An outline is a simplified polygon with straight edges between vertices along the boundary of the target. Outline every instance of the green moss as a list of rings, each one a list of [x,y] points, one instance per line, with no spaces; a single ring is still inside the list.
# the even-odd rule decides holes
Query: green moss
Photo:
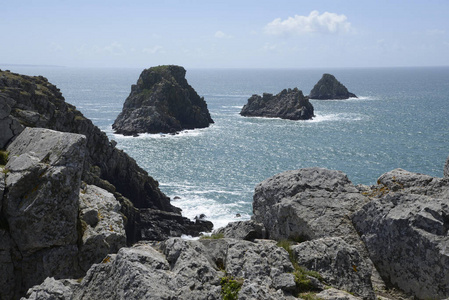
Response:
[[[5,166],[8,161],[9,152],[2,150],[0,150],[0,166]]]
[[[303,267],[299,266],[296,260],[294,253],[291,248],[291,245],[295,242],[288,240],[281,240],[276,244],[280,247],[284,248],[288,252],[290,260],[293,266],[296,286],[296,291],[298,294],[306,292],[314,291],[315,289],[309,277],[313,277],[318,279],[319,281],[323,281],[322,276],[317,272],[308,270]]]
[[[225,300],[231,300],[238,299],[238,294],[243,284],[244,280],[239,278],[240,279],[234,279],[232,276],[229,275],[222,277],[220,281],[222,299]]]

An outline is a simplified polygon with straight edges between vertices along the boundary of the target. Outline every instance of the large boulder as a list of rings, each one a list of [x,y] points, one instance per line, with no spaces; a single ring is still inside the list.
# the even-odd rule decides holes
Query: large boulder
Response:
[[[370,192],[365,193],[373,199],[354,214],[353,221],[365,244],[371,258],[380,274],[388,284],[398,287],[407,293],[421,299],[433,298],[438,299],[447,298],[449,294],[449,277],[446,271],[449,267],[449,255],[446,250],[449,245],[449,238],[447,234],[449,226],[449,206],[447,201],[449,194],[449,183],[447,179],[433,178],[429,176],[396,169],[381,176],[378,181],[378,185],[372,188]]]
[[[48,276],[60,278],[80,276],[77,258],[78,250],[78,224],[79,190],[86,151],[86,139],[84,135],[64,133],[38,128],[27,128],[8,146],[9,160],[5,167],[6,172],[5,191],[2,201],[1,228],[0,243],[3,249],[1,258],[4,262],[6,278],[2,278],[2,284],[9,284],[0,288],[0,297],[6,299],[13,298],[23,293],[32,285],[40,283]]]
[[[262,96],[258,95],[254,95],[249,98],[247,104],[242,109],[240,113],[242,116],[251,117],[259,117],[278,118],[294,120],[306,120],[314,118],[314,109],[308,98],[304,96],[302,92],[296,88],[292,89],[285,89],[276,95],[265,93]]]
[[[358,98],[355,94],[349,92],[347,88],[336,79],[333,75],[329,74],[323,74],[322,78],[320,79],[310,92],[309,97],[311,99],[327,100],[332,99],[343,99],[354,98],[352,97]]]
[[[84,185],[80,191],[80,201],[79,214],[82,232],[80,244],[79,263],[81,269],[85,272],[90,268],[92,264],[101,262],[109,253],[117,253],[118,250],[126,245],[126,237],[122,213],[120,213],[121,205],[112,194],[96,186],[90,185]]]
[[[307,168],[298,170],[281,173],[270,178],[256,185],[253,201],[254,221],[264,224],[269,238],[278,240],[282,239],[309,240],[325,237],[341,237],[350,244],[358,243],[359,239],[349,217],[355,211],[364,205],[368,200],[365,196],[361,195],[345,174],[340,171],[329,170],[321,168]]]
[[[135,135],[141,133],[174,133],[185,129],[204,128],[209,126],[213,121],[208,111],[206,102],[196,92],[188,83],[185,78],[186,70],[179,66],[170,65],[149,68],[142,71],[136,85],[132,85],[131,92],[124,104],[123,109],[115,121],[112,126],[116,133],[127,135]]]

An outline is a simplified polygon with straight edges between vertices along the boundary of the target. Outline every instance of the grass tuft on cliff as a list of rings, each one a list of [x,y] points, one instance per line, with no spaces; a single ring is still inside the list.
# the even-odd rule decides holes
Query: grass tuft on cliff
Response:
[[[0,166],[5,166],[7,164],[8,160],[9,152],[2,150],[0,150]]]
[[[223,277],[222,277],[220,281],[222,299],[225,300],[234,300],[238,299],[238,294],[243,284],[243,279],[237,278],[239,279],[234,279],[231,275],[227,275]]]

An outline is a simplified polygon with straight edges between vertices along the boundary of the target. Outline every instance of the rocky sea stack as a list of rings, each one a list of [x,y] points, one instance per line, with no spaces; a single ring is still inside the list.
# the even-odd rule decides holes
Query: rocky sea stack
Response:
[[[333,75],[329,74],[323,74],[322,78],[318,82],[313,88],[310,93],[309,98],[312,99],[324,100],[337,99],[341,100],[351,98],[358,98],[355,94],[349,92],[347,88],[336,79]]]
[[[131,86],[131,93],[125,101],[122,112],[119,115],[112,126],[116,133],[127,135],[137,135],[140,133],[175,133],[187,129],[204,128],[209,126],[213,121],[208,110],[207,105],[203,97],[199,96],[194,89],[190,86],[185,78],[186,71],[183,67],[172,65],[159,66],[146,69],[142,72],[136,84]]]
[[[285,89],[278,94],[274,95],[268,93],[264,93],[263,96],[258,95],[254,95],[249,98],[247,104],[242,109],[240,113],[242,116],[251,117],[259,117],[278,118],[294,120],[306,120],[314,118],[314,109],[308,98],[304,96],[302,92],[296,88],[292,89]]]

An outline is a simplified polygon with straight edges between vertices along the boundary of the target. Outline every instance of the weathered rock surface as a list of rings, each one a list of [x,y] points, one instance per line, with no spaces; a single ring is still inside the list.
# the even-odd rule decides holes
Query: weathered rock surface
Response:
[[[375,299],[375,294],[371,283],[372,267],[366,263],[357,250],[352,246],[348,244],[338,237],[316,239],[312,241],[307,241],[291,247],[297,262],[301,266],[319,273],[327,284],[332,286],[352,293],[365,299]]]
[[[396,169],[381,176],[378,181],[378,186],[372,188],[373,200],[367,204],[354,215],[353,221],[365,244],[372,260],[380,274],[389,285],[396,286],[405,292],[421,299],[433,298],[440,299],[449,297],[449,277],[447,273],[449,266],[449,253],[445,250],[449,245],[448,229],[449,225],[449,216],[448,195],[449,183],[448,179],[435,178],[425,175],[410,172],[400,169]]]
[[[43,299],[36,296],[40,293],[47,295],[56,295],[63,299],[222,299],[221,290],[221,279],[226,277],[241,281],[242,285],[238,294],[238,299],[293,299],[292,294],[296,287],[292,271],[293,267],[285,250],[276,246],[275,242],[261,240],[254,243],[246,241],[229,239],[189,241],[178,238],[173,238],[153,246],[143,243],[137,244],[131,248],[121,248],[117,254],[110,255],[101,263],[93,266],[79,284],[71,281],[48,279],[42,284],[34,287],[28,291],[28,299]]]
[[[252,220],[242,221],[232,222],[228,223],[225,227],[220,228],[215,231],[216,234],[223,234],[223,237],[228,238],[232,238],[245,240],[252,241],[256,239],[262,239],[266,238],[266,232],[263,224],[257,223]]]
[[[127,135],[135,135],[141,133],[174,133],[185,129],[204,128],[209,126],[213,121],[208,111],[206,102],[196,92],[188,83],[185,78],[186,70],[179,66],[170,65],[168,66],[161,66],[145,69],[141,74],[136,85],[132,86],[130,95],[125,101],[122,111],[112,125],[116,133]]]
[[[349,217],[351,214],[368,202],[368,198],[362,196],[343,172],[318,168],[306,168],[298,170],[281,173],[262,182],[256,186],[253,201],[254,221],[264,224],[269,238],[278,240],[282,239],[309,240],[325,237],[341,237],[350,244],[356,243],[359,238]]]
[[[7,171],[2,202],[0,243],[2,247],[2,259],[5,263],[6,271],[3,275],[2,283],[6,285],[0,287],[0,297],[6,299],[17,297],[28,288],[43,281],[46,277],[51,276],[62,278],[80,275],[77,258],[78,250],[78,236],[77,227],[79,200],[79,189],[86,151],[86,139],[84,135],[63,133],[46,129],[34,128],[26,128],[7,148],[10,154],[8,162],[5,167]]]
[[[251,117],[259,117],[278,118],[294,120],[306,120],[314,118],[314,109],[308,98],[304,96],[302,92],[296,88],[292,89],[285,89],[278,94],[273,96],[272,94],[264,93],[263,96],[258,95],[254,95],[249,98],[247,104],[242,109],[240,113],[242,116]]]
[[[80,191],[79,199],[80,197],[79,215],[81,222],[81,226],[83,230],[82,241],[79,251],[79,265],[85,273],[95,263],[99,262],[110,253],[116,253],[121,248],[126,246],[126,237],[122,213],[120,213],[121,205],[112,194],[96,186],[90,185],[84,185]]]
[[[320,79],[310,92],[309,97],[311,99],[327,100],[332,99],[343,99],[354,98],[352,97],[358,98],[355,94],[349,92],[347,88],[336,79],[333,75],[329,74],[323,74],[322,78]]]

